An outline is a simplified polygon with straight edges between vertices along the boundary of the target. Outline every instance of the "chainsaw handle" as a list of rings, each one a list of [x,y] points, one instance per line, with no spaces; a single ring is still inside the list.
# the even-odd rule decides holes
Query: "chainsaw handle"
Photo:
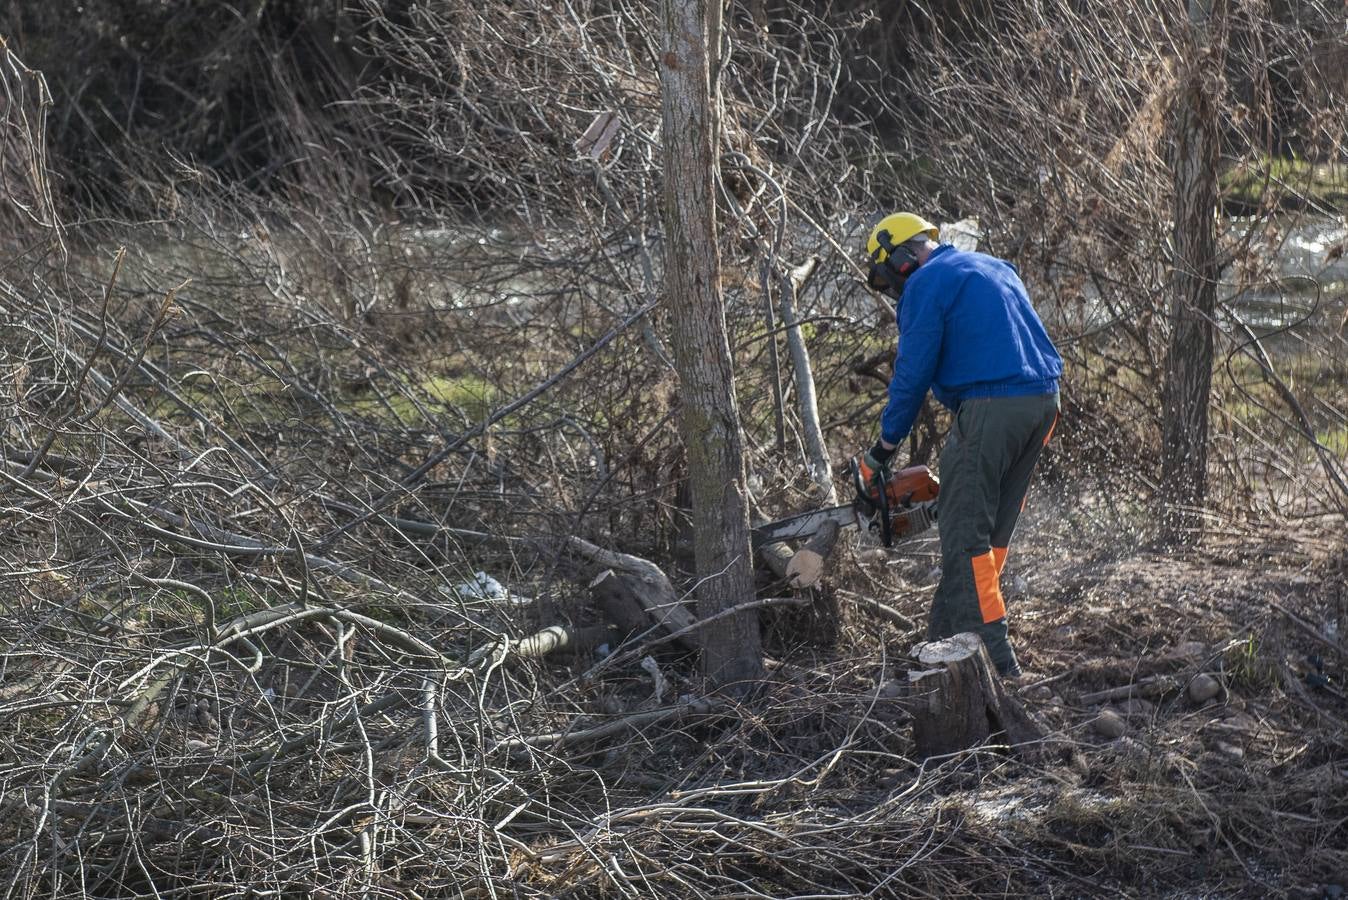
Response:
[[[887,487],[889,480],[889,474],[885,465],[874,470],[873,475],[880,514],[882,543],[886,548],[893,547],[893,527],[890,515],[890,505]]]
[[[893,528],[890,519],[890,499],[887,493],[887,485],[891,477],[887,466],[881,465],[873,469],[866,465],[860,457],[854,456],[848,459],[848,468],[852,479],[856,497],[854,503],[865,509],[865,514],[871,521],[871,529],[875,528],[874,518],[880,518],[879,530],[884,546],[891,547],[893,540]]]

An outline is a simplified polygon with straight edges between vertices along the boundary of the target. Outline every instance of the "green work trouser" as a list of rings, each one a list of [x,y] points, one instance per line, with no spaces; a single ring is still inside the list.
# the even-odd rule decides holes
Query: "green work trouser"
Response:
[[[1006,610],[999,583],[1012,533],[1023,506],[1034,469],[1056,423],[1059,407],[1058,394],[967,399],[960,405],[940,458],[938,520],[942,554],[942,573],[931,607],[928,636],[933,640],[968,631],[980,634],[1000,674],[1018,674],[1019,668],[1007,634]]]

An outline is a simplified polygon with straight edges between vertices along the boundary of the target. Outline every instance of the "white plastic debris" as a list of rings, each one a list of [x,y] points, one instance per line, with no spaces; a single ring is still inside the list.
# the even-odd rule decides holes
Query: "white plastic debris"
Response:
[[[532,598],[510,592],[505,586],[484,571],[474,573],[471,579],[455,585],[446,592],[451,595],[465,601],[478,600],[521,606],[531,603]]]
[[[970,217],[951,223],[943,223],[939,225],[940,240],[945,243],[951,243],[957,250],[968,251],[973,251],[977,250],[979,240],[982,236],[977,217]]]
[[[480,571],[474,574],[472,580],[463,582],[454,587],[454,591],[465,599],[483,599],[492,600],[503,599],[508,596],[508,591],[496,579],[484,572]]]

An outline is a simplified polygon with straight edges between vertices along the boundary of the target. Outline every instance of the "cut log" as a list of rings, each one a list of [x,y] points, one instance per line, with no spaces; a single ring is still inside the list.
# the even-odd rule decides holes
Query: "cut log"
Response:
[[[579,652],[597,647],[610,637],[610,633],[614,630],[611,625],[602,625],[590,626],[577,629],[569,629],[560,625],[552,625],[511,644],[511,651],[516,657],[531,658],[538,658],[563,649]]]
[[[638,730],[669,719],[681,719],[720,714],[722,703],[714,699],[693,698],[682,701],[674,706],[631,714],[587,729],[571,728],[564,731],[514,738],[500,742],[494,749],[506,749],[517,751],[533,747],[550,747],[554,750],[564,746],[588,742],[600,741],[629,730]]]
[[[832,592],[817,589],[826,558],[836,542],[838,530],[837,523],[830,523],[832,536],[815,543],[820,536],[819,532],[799,551],[793,552],[787,543],[766,544],[759,548],[759,556],[776,577],[796,589],[804,591],[809,603],[809,609],[773,610],[765,617],[765,632],[793,645],[804,641],[817,646],[829,646],[836,640],[839,626],[839,612],[836,599]],[[806,577],[801,577],[799,573],[803,565]]]
[[[1142,678],[1130,684],[1081,695],[1079,699],[1083,703],[1091,705],[1133,698],[1153,698],[1177,689],[1180,683],[1171,675],[1158,675]]]
[[[793,555],[786,569],[785,576],[788,583],[792,588],[799,589],[810,587],[818,583],[824,572],[826,561],[836,544],[840,529],[839,524],[832,520],[826,520],[806,544]]]
[[[804,589],[817,585],[823,575],[827,560],[836,545],[840,530],[839,523],[826,520],[805,545],[793,552],[786,543],[767,544],[759,548],[759,556],[772,572],[794,589]]]
[[[914,720],[913,731],[916,753],[921,758],[945,755],[977,746],[1000,734],[1024,760],[1036,762],[1044,757],[1046,730],[1031,719],[1018,702],[1003,689],[982,641],[975,633],[966,632],[947,639],[915,645],[910,654],[922,668],[909,672],[909,687]]]
[[[788,581],[787,572],[794,552],[786,542],[766,544],[759,548],[759,557],[780,581]]]
[[[606,550],[576,537],[568,540],[568,549],[589,562],[590,590],[607,616],[624,637],[645,631],[654,625],[666,634],[690,627],[695,621],[691,610],[678,599],[673,586],[663,571],[652,562],[635,556]],[[681,643],[689,649],[697,649],[696,635],[691,629]]]
[[[537,659],[558,651],[566,650],[576,654],[594,648],[607,640],[612,640],[617,631],[610,623],[573,629],[560,625],[549,626],[521,639],[508,641],[506,660]],[[502,647],[498,640],[477,647],[469,657],[470,664],[475,664],[485,658],[498,652]]]

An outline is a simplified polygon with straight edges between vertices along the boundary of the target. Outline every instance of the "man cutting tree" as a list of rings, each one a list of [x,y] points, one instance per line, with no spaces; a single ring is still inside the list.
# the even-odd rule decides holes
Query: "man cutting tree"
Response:
[[[1022,510],[1033,470],[1055,426],[1059,409],[1058,382],[1063,365],[1012,263],[938,242],[939,229],[917,214],[901,212],[886,216],[871,230],[866,247],[870,262],[869,285],[895,301],[899,338],[888,400],[880,421],[880,439],[862,457],[870,478],[874,472],[887,479],[891,457],[912,426],[928,390],[954,414],[953,422],[940,458],[938,520],[942,554],[941,576],[931,607],[927,637],[933,640],[972,630],[982,638],[1000,675],[1017,676],[1021,672],[1009,638],[1000,578],[1017,518]]]

